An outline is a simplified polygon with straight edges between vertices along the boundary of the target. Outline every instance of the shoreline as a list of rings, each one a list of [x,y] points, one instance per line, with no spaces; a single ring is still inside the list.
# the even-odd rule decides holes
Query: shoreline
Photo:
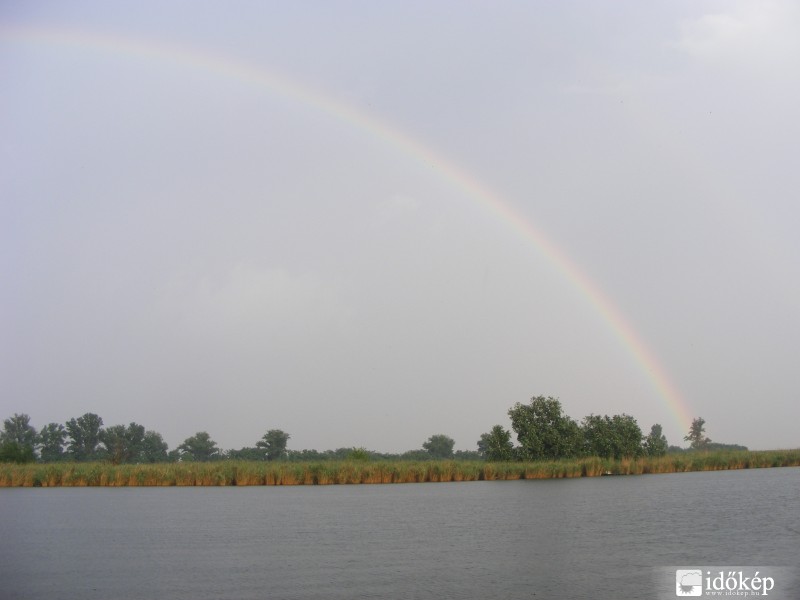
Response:
[[[387,461],[273,462],[228,461],[139,464],[83,463],[68,462],[52,463],[0,464],[0,487],[151,487],[303,485],[337,485],[519,480],[653,474],[800,466],[800,449],[786,450],[715,452],[689,452],[658,457],[614,460],[592,457],[530,462],[501,462],[438,460],[421,462]]]

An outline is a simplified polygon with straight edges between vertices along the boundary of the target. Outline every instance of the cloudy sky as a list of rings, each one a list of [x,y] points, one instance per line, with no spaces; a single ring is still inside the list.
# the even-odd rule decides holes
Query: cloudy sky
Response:
[[[555,395],[576,420],[590,414],[633,414],[645,431],[658,421],[672,444],[681,443],[691,417],[703,416],[712,440],[765,448],[799,446],[800,224],[800,8],[781,2],[466,3],[462,2],[7,2],[0,6],[0,414],[28,413],[36,427],[96,411],[108,425],[134,421],[161,432],[171,447],[204,429],[225,449],[252,445],[270,428],[289,431],[291,449],[360,446],[387,452],[418,448],[432,434],[445,433],[467,450],[496,422],[508,426],[507,409],[536,395]]]

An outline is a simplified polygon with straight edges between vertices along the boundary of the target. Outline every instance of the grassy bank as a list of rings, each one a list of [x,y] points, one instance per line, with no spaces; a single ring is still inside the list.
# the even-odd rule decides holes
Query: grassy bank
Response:
[[[593,457],[578,459],[520,463],[495,463],[460,461],[405,462],[401,461],[368,462],[352,461],[311,462],[307,463],[223,461],[206,463],[178,463],[127,465],[101,463],[0,464],[0,487],[113,486],[151,486],[306,485],[439,482],[534,479],[598,476],[606,474],[623,475],[796,466],[800,466],[800,449],[794,450],[692,453],[675,454],[662,457],[625,460],[612,460]]]

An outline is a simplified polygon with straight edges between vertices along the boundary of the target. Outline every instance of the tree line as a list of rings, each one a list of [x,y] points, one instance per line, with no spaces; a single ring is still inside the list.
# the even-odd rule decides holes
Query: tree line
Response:
[[[30,462],[37,460],[44,462],[77,461],[108,461],[116,464],[191,461],[207,461],[225,458],[225,454],[206,431],[199,432],[187,439],[174,450],[169,449],[161,434],[134,422],[127,425],[103,426],[103,419],[95,413],[87,413],[64,423],[49,423],[37,432],[30,422],[30,417],[25,414],[15,414],[3,422],[3,429],[0,433],[0,462]],[[289,434],[280,430],[268,430],[252,449],[246,449],[247,459],[272,460],[285,456]]]
[[[645,436],[635,418],[626,414],[609,416],[590,414],[579,423],[567,415],[558,398],[539,396],[531,399],[529,404],[516,403],[508,412],[518,445],[514,445],[511,432],[500,425],[495,425],[489,432],[482,435],[478,443],[479,451],[484,458],[491,461],[512,461],[552,460],[593,456],[618,459],[645,456],[658,457],[668,453],[688,451],[679,447],[669,445],[660,424],[652,425],[649,433]],[[705,434],[705,419],[695,418],[684,440],[689,443],[689,451],[716,450],[747,450],[746,446],[713,443]]]
[[[385,454],[369,451],[364,448],[341,448],[334,450],[291,450],[286,447],[291,435],[279,429],[269,429],[253,446],[228,450],[222,450],[206,431],[198,432],[173,449],[169,449],[161,434],[136,423],[104,427],[103,419],[95,413],[87,413],[63,423],[49,423],[38,431],[33,427],[27,414],[15,414],[3,422],[3,429],[0,433],[0,462],[17,462],[107,461],[116,464],[131,464],[189,461],[244,460],[268,461],[279,460],[302,461],[339,460],[426,460],[439,458],[480,459],[478,452],[453,451],[454,440],[442,434],[432,435],[419,450],[413,450],[400,454]]]
[[[515,446],[511,432],[498,424],[479,438],[476,451],[454,451],[455,440],[445,434],[431,435],[419,449],[397,454],[372,452],[364,448],[342,448],[324,451],[287,449],[290,434],[278,429],[269,429],[253,446],[223,451],[205,430],[197,433],[170,451],[161,434],[136,423],[104,427],[103,419],[95,413],[88,413],[63,423],[49,423],[37,431],[26,414],[16,414],[4,420],[0,438],[0,462],[108,461],[114,464],[228,460],[301,461],[342,460],[414,460],[449,459],[501,461],[550,460],[591,456],[616,459],[643,456],[660,456],[685,449],[668,445],[660,424],[654,424],[646,437],[634,418],[626,414],[609,416],[589,415],[579,423],[566,415],[558,398],[537,396],[527,404],[516,403],[508,412],[517,441]],[[715,444],[705,436],[705,419],[699,418],[694,420],[685,440],[690,443],[690,450],[719,449],[747,449],[743,446]]]

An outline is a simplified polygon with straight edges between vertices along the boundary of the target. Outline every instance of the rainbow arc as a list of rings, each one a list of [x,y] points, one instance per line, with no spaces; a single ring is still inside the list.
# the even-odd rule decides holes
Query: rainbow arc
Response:
[[[0,27],[0,39],[22,43],[77,48],[162,61],[171,61],[177,65],[206,71],[264,89],[326,114],[332,118],[363,131],[389,145],[413,160],[433,168],[440,177],[472,201],[477,203],[524,238],[569,281],[592,306],[647,378],[665,403],[681,430],[686,431],[691,421],[691,414],[682,396],[654,355],[616,306],[578,265],[542,231],[510,204],[448,158],[385,121],[284,76],[266,69],[190,47],[159,41],[64,28],[20,27]]]

